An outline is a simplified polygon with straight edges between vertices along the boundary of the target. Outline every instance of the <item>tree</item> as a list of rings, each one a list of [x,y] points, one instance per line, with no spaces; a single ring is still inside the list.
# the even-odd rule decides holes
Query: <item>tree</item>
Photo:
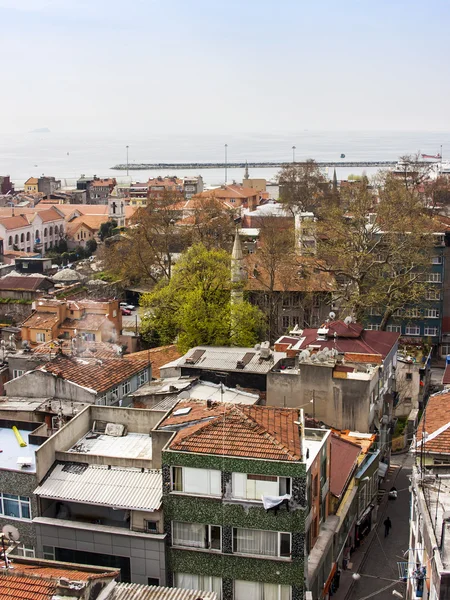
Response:
[[[96,240],[92,238],[93,239],[89,239],[86,243],[86,250],[88,254],[88,256],[92,255],[97,249],[97,244]]]
[[[172,254],[183,250],[185,246],[185,231],[176,225],[182,213],[176,204],[179,200],[178,196],[165,192],[161,198],[152,199],[148,205],[136,211],[131,223],[119,242],[111,246],[106,256],[106,269],[120,278],[131,282],[148,281],[156,284],[161,278],[170,279],[172,271]]]
[[[278,179],[280,192],[280,201],[293,212],[302,211],[314,211],[326,201],[330,202],[331,198],[333,197],[332,188],[328,179],[323,174],[314,160],[309,160],[303,163],[292,163],[284,165],[278,175]]]
[[[354,183],[341,191],[343,208],[338,206],[320,210],[316,228],[317,242],[317,253],[316,268],[333,273],[341,286],[337,299],[342,311],[351,314],[359,320],[364,318],[370,308],[377,307],[382,315],[381,329],[385,329],[389,320],[395,312],[409,305],[420,303],[426,296],[427,288],[425,275],[430,266],[433,243],[433,221],[425,209],[415,188],[405,186],[403,181],[390,174],[385,174],[376,194],[368,187],[366,179]]]
[[[162,280],[153,292],[143,295],[141,302],[144,314],[141,326],[141,331],[145,339],[165,344],[173,343],[176,338],[180,351],[184,352],[194,346],[202,344],[211,345],[253,345],[260,340],[264,319],[260,311],[245,301],[232,308],[230,304],[230,257],[228,253],[219,249],[209,250],[201,244],[196,244],[184,252],[174,268],[171,280]]]
[[[113,220],[101,224],[99,230],[99,236],[101,241],[103,241],[107,238],[112,236],[113,229],[114,230],[117,226],[117,222]]]
[[[231,209],[213,196],[207,197],[201,196],[192,200],[195,204],[192,214],[188,218],[189,222],[187,227],[190,231],[193,241],[201,243],[208,248],[222,248],[228,251],[231,249],[235,227],[234,220],[236,216],[236,210]]]

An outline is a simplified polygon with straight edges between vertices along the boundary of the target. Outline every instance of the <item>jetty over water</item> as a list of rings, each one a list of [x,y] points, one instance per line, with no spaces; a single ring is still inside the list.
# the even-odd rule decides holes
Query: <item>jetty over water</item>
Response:
[[[250,162],[243,161],[239,162],[200,162],[168,163],[142,163],[118,164],[112,167],[112,170],[192,170],[215,169],[226,169],[240,168],[244,169],[247,165],[248,168],[279,168],[284,166],[299,165],[305,164],[305,162],[296,161],[295,163],[287,161],[276,161]],[[322,162],[316,162],[317,166],[322,167],[366,168],[382,168],[395,166],[398,161],[326,161]]]

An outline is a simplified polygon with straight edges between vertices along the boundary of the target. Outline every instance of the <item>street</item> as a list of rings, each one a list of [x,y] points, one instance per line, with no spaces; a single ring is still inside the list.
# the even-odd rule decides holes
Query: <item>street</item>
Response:
[[[399,574],[398,563],[407,561],[405,554],[409,544],[409,525],[410,505],[409,478],[414,457],[409,454],[403,454],[392,457],[390,470],[387,478],[383,483],[382,487],[386,492],[379,507],[377,525],[372,531],[365,544],[358,549],[352,556],[352,569],[341,572],[341,586],[333,598],[337,600],[365,600],[372,597],[378,600],[393,600],[392,591],[396,590],[404,596],[406,585],[399,581]],[[392,528],[388,537],[384,538],[384,527],[383,523],[388,515],[392,523]],[[398,500],[387,500],[387,493],[393,485],[398,489]],[[359,580],[352,579],[355,573],[360,575]]]

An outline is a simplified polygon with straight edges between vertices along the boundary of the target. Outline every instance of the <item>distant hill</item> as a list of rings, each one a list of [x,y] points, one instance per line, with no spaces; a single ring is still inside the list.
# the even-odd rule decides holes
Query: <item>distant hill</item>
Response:
[[[38,128],[30,131],[30,133],[50,133],[50,129],[46,127],[42,128]]]

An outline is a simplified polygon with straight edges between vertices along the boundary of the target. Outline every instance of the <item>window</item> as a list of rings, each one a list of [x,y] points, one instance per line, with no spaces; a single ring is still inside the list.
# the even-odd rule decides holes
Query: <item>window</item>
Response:
[[[131,382],[129,381],[127,381],[122,384],[122,395],[124,396],[130,393],[131,389]]]
[[[434,237],[435,245],[444,245],[444,235],[437,235]]]
[[[106,405],[107,401],[107,397],[106,394],[104,394],[102,395],[97,397],[96,402],[97,405]]]
[[[290,307],[291,305],[291,297],[288,295],[284,295],[282,301],[282,306],[285,307]]]
[[[28,548],[26,547],[22,544],[15,549],[13,553],[19,556],[31,558],[35,558],[35,549],[33,548]]]
[[[109,395],[111,402],[115,402],[119,400],[119,390],[118,386],[115,386],[115,387],[111,389],[108,395]]]
[[[430,300],[440,300],[440,291],[438,290],[428,290],[427,293],[427,299]]]
[[[380,329],[380,325],[378,324],[369,324],[364,328],[367,330],[371,330],[378,331]]]
[[[405,311],[405,317],[410,318],[418,318],[420,315],[420,310],[417,308],[410,308]]]
[[[427,281],[430,282],[435,283],[439,283],[442,281],[440,273],[428,273],[427,277]]]
[[[249,529],[237,528],[233,528],[233,551],[234,553],[264,556],[282,557],[291,558],[291,534],[282,532]]]
[[[172,491],[206,495],[221,496],[221,472],[218,470],[213,470],[185,467],[172,467]]]
[[[17,378],[24,374],[25,370],[15,369],[13,371],[13,379]]]
[[[148,578],[148,585],[151,586],[159,586],[160,581],[159,578]]]
[[[258,475],[239,473],[232,473],[232,493],[234,498],[242,498],[250,500],[256,500],[261,501],[262,496],[277,496],[291,493],[291,482],[290,478],[282,477]]]
[[[29,497],[20,496],[3,493],[0,496],[0,510],[2,515],[13,518],[31,520],[31,506]]]
[[[412,379],[412,373],[406,373],[405,379],[408,381],[411,381]]]
[[[36,242],[38,240],[39,240],[40,237],[39,230],[36,230],[35,235]]]
[[[405,335],[409,335],[418,336],[421,334],[421,331],[419,326],[406,326],[405,331]]]
[[[200,548],[221,551],[222,546],[221,539],[221,527],[216,525],[212,525],[197,523],[190,523],[174,521],[172,527],[173,545]]]
[[[9,236],[8,241],[8,245],[11,246],[13,245],[13,240],[12,236]]]
[[[145,523],[145,530],[151,533],[158,533],[158,522],[156,521],[146,520]]]
[[[424,335],[427,336],[437,336],[438,334],[438,328],[436,327],[425,327],[424,330]]]
[[[290,320],[289,316],[284,315],[283,317],[282,315],[282,327],[285,329],[289,328],[290,324]]]
[[[214,577],[207,575],[198,575],[182,573],[174,573],[174,586],[180,588],[185,589],[209,591],[216,592],[218,600],[220,600],[222,596],[222,578]],[[245,600],[249,600],[247,597]]]
[[[37,332],[36,335],[36,341],[39,342],[45,342],[45,333],[43,332]]]
[[[138,385],[141,386],[148,382],[148,369],[145,369],[138,373]]]
[[[49,231],[49,235],[52,236],[53,234],[53,228],[54,227],[50,226]]]
[[[300,318],[297,316],[293,316],[292,319],[292,325],[295,326],[300,324]]]
[[[401,326],[399,325],[388,325],[387,327],[387,331],[401,333]]]
[[[46,546],[44,544],[43,549],[43,558],[47,560],[55,560],[55,551],[54,547]]]
[[[373,316],[380,316],[381,314],[380,309],[377,307],[371,307],[370,310],[370,315]]]
[[[442,256],[433,256],[432,259],[431,263],[434,264],[442,264]]]
[[[436,309],[425,309],[424,312],[424,317],[429,318],[439,318],[440,314],[438,310]]]
[[[19,242],[19,236],[16,234],[14,238],[14,243],[17,245]]]
[[[444,344],[442,345],[441,346],[441,356],[444,357],[445,357],[450,354],[450,344]]]
[[[234,580],[234,600],[291,600],[291,587],[285,585],[264,583],[238,580]]]
[[[47,237],[48,233],[47,227],[46,229],[45,227],[43,234],[45,239]]]
[[[23,243],[24,243],[25,239],[24,237],[24,233],[22,233],[20,237],[20,242]]]
[[[26,236],[26,240],[27,242],[30,241],[30,232],[27,232]]]

